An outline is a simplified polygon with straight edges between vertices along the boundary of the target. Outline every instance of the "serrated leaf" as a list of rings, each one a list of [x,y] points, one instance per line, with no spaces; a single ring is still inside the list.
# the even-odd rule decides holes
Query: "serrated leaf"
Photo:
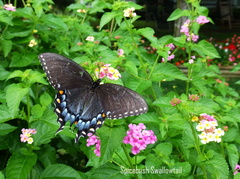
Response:
[[[46,108],[47,107],[43,107],[39,104],[37,104],[33,106],[31,110],[31,113],[33,117],[37,119],[41,117],[43,114]]]
[[[201,40],[198,44],[198,45],[202,50],[205,54],[212,58],[221,58],[218,53],[215,47],[210,43],[205,40]]]
[[[209,160],[208,160],[204,163],[206,166],[207,171],[212,174],[212,177],[217,178],[221,178],[223,179],[228,178],[229,174],[229,170],[228,165],[226,161],[223,157],[224,156],[215,153],[214,157]]]
[[[235,167],[239,160],[239,157],[238,150],[235,144],[230,144],[226,146],[227,151],[228,155],[228,160],[230,165],[233,171]]]
[[[42,18],[42,20],[47,27],[50,27],[58,30],[62,30],[67,31],[68,29],[68,27],[61,18],[55,17],[51,14],[46,14],[48,15],[44,15]]]
[[[128,79],[125,86],[139,93],[141,93],[145,90],[152,86],[152,82],[150,80],[146,81],[134,78],[129,78],[131,79]]]
[[[4,57],[8,56],[8,55],[12,48],[12,41],[10,40],[6,40],[2,39],[1,42],[1,46],[4,56]]]
[[[177,9],[176,10],[175,9],[169,17],[168,17],[167,21],[171,21],[176,20],[183,16],[189,16],[190,13],[189,10],[185,10]]]
[[[6,177],[9,178],[27,178],[27,177],[32,169],[37,160],[37,156],[36,154],[28,155],[28,156],[21,154],[13,154],[10,158],[7,164],[6,173]]]
[[[152,77],[154,81],[161,81],[167,78],[171,78],[168,80],[173,79],[187,80],[187,78],[182,71],[175,66],[175,65],[168,63],[159,63],[161,64],[157,64],[154,70]]]
[[[138,30],[137,29],[137,33],[138,33],[148,39],[149,41],[153,43],[157,42],[157,38],[155,37],[154,36],[155,31],[151,28],[147,27],[146,28],[142,28]]]
[[[33,135],[34,143],[32,143],[36,146],[40,146],[41,144],[45,144],[49,143],[51,139],[55,137],[55,134],[58,127],[56,126],[58,125],[56,121],[56,125],[54,125],[50,122],[41,120],[39,120],[35,122],[31,125],[31,128],[35,128],[37,132],[37,133]]]
[[[52,97],[46,92],[44,92],[40,97],[40,101],[41,105],[46,106],[47,106],[52,103]]]
[[[20,70],[16,70],[11,73],[9,75],[7,79],[8,80],[12,78],[21,77],[23,76],[23,72]]]
[[[108,162],[108,163],[105,164],[95,169],[91,172],[90,178],[93,179],[99,179],[100,176],[100,178],[115,179],[121,179],[123,178],[123,174],[120,172],[122,171],[120,167]]]
[[[30,88],[26,87],[22,87],[22,84],[20,83],[16,84],[12,84],[8,86],[7,85],[6,96],[7,105],[8,105],[11,116],[14,117],[16,116],[19,110],[19,106],[21,101],[26,94],[28,93]]]
[[[1,113],[0,118],[0,123],[2,123],[6,121],[7,121],[12,118],[12,117],[7,106],[2,104],[0,104],[0,115]]]
[[[101,153],[100,162],[103,163],[107,162],[112,156],[115,150],[121,146],[123,138],[125,134],[125,131],[123,126],[119,126],[113,127],[103,126],[102,128],[98,130],[98,133],[100,137],[101,141]]]
[[[134,123],[143,123],[145,124],[150,123],[154,123],[159,124],[160,122],[159,116],[155,113],[151,113],[149,112],[138,116],[133,120],[131,121]]]
[[[11,125],[6,123],[1,123],[0,126],[0,136],[6,135],[11,132],[15,130],[17,127]]]
[[[135,63],[131,61],[126,61],[126,64],[125,62],[124,66],[128,72],[135,76],[138,76],[138,70]]]
[[[12,67],[23,67],[27,66],[33,62],[37,57],[37,55],[32,53],[26,54],[28,55],[23,55],[18,52],[14,52],[13,51],[12,56],[11,62],[9,66]]]
[[[159,156],[169,156],[172,152],[173,147],[171,143],[161,143],[159,144],[158,144],[154,150],[157,154]]]
[[[54,164],[56,165],[51,165],[49,166],[42,172],[41,179],[58,178],[61,179],[61,178],[68,179],[81,179],[81,177],[78,172],[79,171],[77,171],[70,167],[66,165],[62,164]]]
[[[102,29],[102,27],[112,20],[117,14],[115,11],[111,11],[113,12],[108,12],[104,13],[100,20],[100,29]]]
[[[6,80],[8,76],[9,76],[11,72],[6,70],[0,65],[0,80]]]

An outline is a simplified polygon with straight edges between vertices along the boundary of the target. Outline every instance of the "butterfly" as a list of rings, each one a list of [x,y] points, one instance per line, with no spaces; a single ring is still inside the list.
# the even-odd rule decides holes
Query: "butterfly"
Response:
[[[55,110],[54,110],[58,117],[57,121],[61,124],[57,132],[60,132],[65,126],[66,122],[70,121],[70,125],[75,124],[78,131],[76,134],[75,142],[77,142],[80,137],[85,137],[89,134],[94,134],[98,128],[100,128],[104,122],[105,118],[114,119],[125,118],[125,117],[138,115],[148,112],[148,107],[146,101],[136,92],[130,89],[120,85],[107,83],[100,85],[101,79],[94,81],[88,72],[82,67],[75,62],[61,55],[53,53],[43,53],[38,56],[42,66],[52,87],[58,91],[55,98]]]

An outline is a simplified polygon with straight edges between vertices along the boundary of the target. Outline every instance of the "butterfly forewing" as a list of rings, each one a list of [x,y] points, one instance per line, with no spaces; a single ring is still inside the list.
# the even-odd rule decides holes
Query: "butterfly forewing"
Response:
[[[73,61],[67,58],[57,54],[53,53],[44,53],[39,55],[39,58],[43,67],[43,68],[47,75],[48,79],[50,83],[54,88],[58,90],[63,89],[69,89],[82,87],[89,86],[91,87],[93,81],[91,77],[86,70]]]
[[[99,86],[99,90],[98,90],[100,98],[103,103],[103,107],[109,119],[117,119],[126,117],[131,116],[139,115],[147,112],[148,108],[147,104],[143,98],[139,94],[134,91],[123,86],[122,86],[115,84],[108,84],[108,83]]]

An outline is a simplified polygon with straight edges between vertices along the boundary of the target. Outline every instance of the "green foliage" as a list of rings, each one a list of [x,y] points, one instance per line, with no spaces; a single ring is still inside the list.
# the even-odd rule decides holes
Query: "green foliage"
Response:
[[[136,29],[133,24],[140,16],[124,17],[123,10],[133,7],[138,10],[143,7],[132,2],[119,1],[87,0],[82,3],[76,3],[69,5],[63,14],[54,8],[53,0],[36,0],[26,1],[22,0],[23,7],[17,7],[15,12],[0,8],[0,29],[1,33],[0,42],[0,143],[0,178],[124,178],[232,178],[235,167],[239,160],[239,120],[240,107],[238,91],[230,87],[226,81],[221,75],[218,66],[206,64],[208,60],[221,57],[212,44],[205,40],[194,41],[185,35],[178,37],[168,35],[156,38],[154,30],[148,27]],[[54,134],[60,125],[56,121],[53,104],[55,92],[49,84],[37,58],[39,54],[45,52],[54,52],[68,57],[81,65],[96,79],[95,70],[103,64],[109,64],[120,71],[122,78],[116,81],[108,80],[103,81],[123,85],[141,94],[147,101],[149,108],[149,112],[139,116],[130,117],[120,120],[107,120],[101,129],[96,131],[101,141],[101,156],[97,157],[94,153],[95,147],[86,147],[86,139],[81,138],[79,143],[74,145],[75,129],[67,123],[65,129],[58,134]],[[150,144],[136,156],[131,153],[131,146],[122,142],[130,123],[143,123],[147,126],[147,130],[152,130],[157,137],[156,143]],[[219,129],[228,126],[220,143],[210,142],[205,145],[201,142],[196,129],[197,123],[191,120],[204,113],[212,115],[217,119]],[[176,20],[184,16],[193,21],[189,26],[190,32],[197,35],[202,25],[193,20],[201,15],[208,16],[208,9],[199,5],[199,1],[187,1],[190,8],[185,10],[177,9],[169,16],[168,21]],[[187,63],[183,64],[186,69],[185,73],[175,65],[168,62],[170,47],[171,42],[177,47],[173,53],[181,53],[184,47]],[[33,141],[22,141],[21,130],[28,129],[36,129],[37,133],[31,135]],[[144,44],[148,44],[153,48],[155,53],[150,53]],[[194,101],[189,98],[193,94],[200,98]],[[177,98],[180,102],[172,105],[172,100]],[[94,36],[93,42],[85,39],[90,36]],[[196,56],[193,63],[188,63],[192,56]],[[124,51],[123,55],[118,54],[119,49]],[[234,70],[240,69],[238,64]],[[4,3],[0,0],[0,6]]]

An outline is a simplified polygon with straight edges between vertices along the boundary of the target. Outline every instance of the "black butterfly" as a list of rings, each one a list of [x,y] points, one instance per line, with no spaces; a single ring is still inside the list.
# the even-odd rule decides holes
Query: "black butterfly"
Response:
[[[86,137],[90,133],[94,134],[96,130],[101,127],[106,117],[110,119],[117,119],[142,114],[148,111],[148,107],[144,99],[137,93],[132,90],[120,85],[107,83],[105,84],[100,84],[100,78],[94,82],[92,78],[86,70],[70,59],[54,53],[44,53],[39,55],[42,66],[47,75],[49,82],[58,92],[55,99],[55,111],[58,116],[58,122],[60,123],[60,127],[57,132],[63,130],[66,122],[70,121],[71,126],[74,122],[78,130],[75,141],[76,143],[80,137]]]

